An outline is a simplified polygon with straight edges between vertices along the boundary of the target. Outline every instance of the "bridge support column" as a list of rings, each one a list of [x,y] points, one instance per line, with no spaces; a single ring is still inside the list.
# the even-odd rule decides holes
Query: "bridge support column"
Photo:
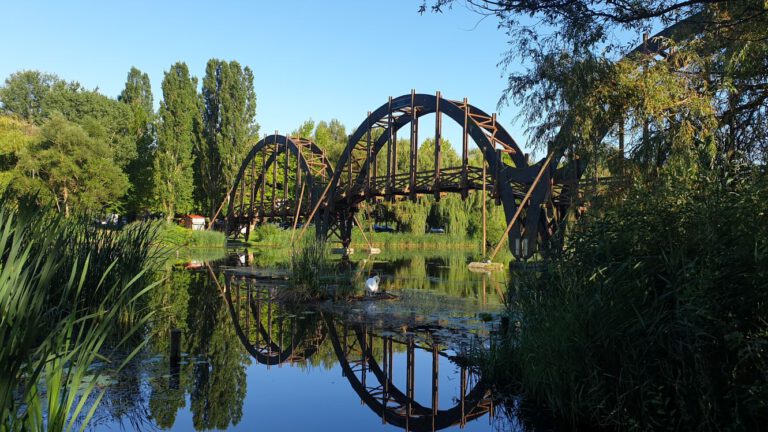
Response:
[[[350,208],[344,210],[339,216],[338,225],[339,223],[339,234],[342,245],[345,251],[348,250],[351,244],[351,239],[352,231],[355,225],[354,218],[354,208]]]

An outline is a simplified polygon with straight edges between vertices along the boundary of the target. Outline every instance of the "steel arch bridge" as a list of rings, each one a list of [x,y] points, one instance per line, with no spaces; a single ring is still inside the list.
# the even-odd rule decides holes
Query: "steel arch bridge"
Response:
[[[370,113],[349,137],[346,148],[334,167],[319,147],[309,140],[276,134],[264,138],[253,147],[243,162],[228,197],[227,234],[232,237],[243,236],[247,239],[253,226],[266,222],[280,222],[283,226],[296,228],[300,222],[314,222],[318,237],[338,239],[344,248],[349,247],[356,214],[364,201],[408,199],[415,200],[422,195],[432,195],[438,200],[445,193],[458,193],[465,199],[471,191],[488,190],[493,204],[503,206],[507,222],[512,222],[508,236],[512,254],[518,258],[529,258],[545,245],[557,239],[558,230],[577,196],[570,191],[583,171],[576,160],[569,161],[560,168],[544,159],[531,165],[515,141],[496,119],[495,114],[489,114],[463,100],[449,100],[439,93],[432,95],[412,92],[388,101]],[[456,122],[462,129],[461,162],[458,166],[443,166],[442,133],[443,117]],[[434,153],[419,154],[420,118],[434,113]],[[408,170],[398,172],[398,134],[407,126],[409,137]],[[470,141],[480,150],[485,166],[477,167],[469,164]],[[434,169],[419,171],[417,167],[420,156],[434,159]]]

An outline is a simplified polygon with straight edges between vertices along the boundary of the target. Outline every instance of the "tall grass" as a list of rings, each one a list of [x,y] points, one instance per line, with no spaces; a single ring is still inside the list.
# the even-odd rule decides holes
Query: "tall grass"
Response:
[[[207,247],[209,248],[226,246],[226,236],[221,232],[209,230],[193,230],[174,224],[162,221],[157,223],[159,232],[156,240],[159,245],[175,248],[196,248]],[[130,224],[128,228],[135,226],[143,226],[140,224]]]
[[[520,327],[498,342],[485,358],[486,374],[533,401],[548,407],[556,418],[573,429],[598,426],[626,430],[758,430],[768,423],[768,331],[768,185],[765,178],[701,182],[690,190],[666,186],[636,187],[614,205],[608,205],[582,220],[569,242],[568,250],[554,259],[546,273],[529,277],[516,294],[510,314]]]
[[[156,232],[152,227],[143,226],[121,233],[96,229],[84,218],[65,219],[41,210],[10,210],[4,204],[0,209],[0,368],[0,430],[71,430],[78,426],[85,427],[102,397],[96,385],[99,371],[90,368],[96,360],[108,361],[111,350],[119,349],[131,352],[123,361],[128,361],[143,344],[137,334],[151,314],[146,308],[145,294],[152,286],[149,273],[156,258],[150,248]]]
[[[358,249],[368,248],[367,238],[374,247],[393,249],[420,249],[449,247],[470,250],[480,247],[480,240],[465,237],[446,234],[412,233],[402,233],[366,232],[364,237],[360,230],[356,228],[352,231],[351,247]],[[282,246],[291,244],[292,234],[291,229],[281,229],[271,224],[266,224],[256,227],[251,233],[249,243],[256,245],[267,245]],[[314,226],[309,226],[302,238],[315,238]],[[293,238],[298,239],[299,228]]]
[[[287,291],[282,294],[281,299],[290,302],[302,302],[314,300],[337,299],[347,296],[354,288],[349,270],[341,269],[338,263],[333,263],[328,257],[329,251],[325,242],[310,239],[294,250],[291,256],[291,284]]]

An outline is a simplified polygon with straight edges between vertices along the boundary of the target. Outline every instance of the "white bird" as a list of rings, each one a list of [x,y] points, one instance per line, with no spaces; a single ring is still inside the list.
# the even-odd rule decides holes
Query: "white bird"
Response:
[[[366,280],[365,285],[366,296],[367,295],[372,295],[378,292],[380,279],[378,275],[376,275]]]

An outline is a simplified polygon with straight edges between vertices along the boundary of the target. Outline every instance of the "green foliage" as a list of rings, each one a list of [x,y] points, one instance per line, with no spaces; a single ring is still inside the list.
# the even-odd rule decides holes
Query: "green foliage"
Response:
[[[158,129],[158,145],[154,158],[153,180],[155,198],[159,207],[169,221],[177,212],[184,213],[192,209],[193,200],[193,145],[196,140],[195,131],[199,121],[196,87],[198,79],[191,77],[185,63],[175,63],[165,75],[162,85],[163,96],[159,112],[160,122]]]
[[[2,112],[7,115],[12,114],[31,122],[39,124],[48,116],[46,101],[53,87],[66,87],[66,83],[55,75],[32,70],[25,70],[11,74],[5,81],[5,85],[0,88],[0,102],[2,106]]]
[[[128,164],[126,168],[132,187],[128,197],[127,210],[134,213],[148,210],[152,205],[152,194],[153,190],[152,173],[155,146],[156,132],[155,118],[151,85],[148,75],[133,66],[127,76],[125,87],[118,98],[118,100],[128,105],[132,111],[134,121],[131,128],[135,135],[137,157]]]
[[[423,141],[418,150],[418,158],[417,171],[425,171],[434,170],[435,166],[435,139],[430,137]],[[458,153],[454,150],[449,140],[443,139],[441,141],[441,167],[454,167],[461,166],[461,158]]]
[[[14,169],[18,163],[19,155],[24,152],[39,139],[39,129],[33,125],[15,118],[4,115],[0,117],[0,194],[4,194],[9,187],[16,176]]]
[[[221,232],[209,230],[193,230],[171,223],[165,222],[160,225],[158,239],[159,245],[168,246],[173,248],[190,247],[224,247],[226,244],[226,236]]]
[[[471,207],[471,202],[466,201],[462,201],[460,196],[453,194],[443,198],[438,202],[433,203],[431,207],[429,216],[427,220],[428,224],[433,227],[445,227],[446,233],[452,236],[464,237],[468,234],[469,218],[473,215],[470,213]]]
[[[47,117],[51,117],[57,112],[62,114],[68,121],[79,124],[91,135],[107,142],[113,153],[114,163],[123,169],[137,157],[135,134],[132,130],[133,120],[133,111],[126,105],[101,94],[95,90],[88,90],[81,88],[79,84],[73,83],[67,86],[57,86],[52,89],[46,100],[46,109]]]
[[[319,147],[325,151],[326,156],[332,164],[339,160],[347,145],[347,134],[344,126],[338,119],[333,119],[329,122],[319,121],[314,132],[314,141]]]
[[[519,383],[528,397],[549,407],[555,416],[575,426],[605,426],[627,430],[757,430],[768,418],[768,365],[765,354],[768,332],[764,318],[768,312],[768,231],[763,221],[768,212],[765,175],[757,179],[701,180],[692,188],[669,185],[663,182],[636,186],[614,204],[593,212],[577,226],[566,252],[554,260],[546,274],[523,285],[512,310],[513,318],[519,320],[520,329],[493,351],[490,373],[507,382]]]
[[[250,233],[252,241],[257,242],[273,244],[277,245],[280,244],[286,244],[282,242],[289,238],[290,231],[281,229],[273,224],[263,224],[258,226]],[[310,234],[315,235],[312,233],[307,233],[306,235]]]
[[[122,103],[101,94],[95,90],[86,90],[75,82],[67,83],[54,75],[33,71],[21,71],[11,75],[0,89],[0,101],[3,113],[41,127],[55,120],[55,126],[61,125],[60,118],[77,125],[91,138],[109,147],[110,164],[131,174],[134,192],[147,184],[146,172],[138,172],[137,161],[152,154],[146,151],[153,141],[146,117],[151,116],[151,94],[149,101],[149,111],[144,111],[147,105],[146,101],[141,101],[139,109],[133,106],[128,93],[121,96]],[[26,172],[16,177],[22,194],[36,189],[36,175]],[[124,204],[122,199],[129,187],[119,179],[116,186],[122,188],[118,202],[102,203],[113,207],[120,207]],[[99,191],[89,190],[90,195],[112,195],[111,191]],[[112,178],[113,170],[107,169],[107,176]],[[10,166],[2,169],[10,171]],[[89,152],[86,148],[80,152]],[[137,207],[131,203],[132,208]]]
[[[19,152],[16,170],[17,174],[24,177],[25,182],[19,185],[29,189],[17,191],[21,193],[37,193],[51,197],[59,211],[68,216],[72,203],[82,209],[99,210],[105,206],[114,208],[128,186],[127,178],[118,166],[114,166],[112,150],[102,136],[91,134],[81,126],[66,120],[61,114],[55,114],[43,124],[40,130],[40,138],[31,145]]]
[[[398,224],[399,230],[414,233],[425,233],[427,228],[426,223],[429,210],[429,206],[424,204],[425,199],[421,198],[416,203],[408,200],[398,201],[388,204]]]
[[[0,343],[0,363],[5,371],[0,378],[0,426],[3,430],[70,430],[76,425],[88,423],[103,394],[96,386],[100,370],[90,368],[96,360],[104,359],[110,350],[122,349],[131,352],[118,369],[133,357],[143,344],[135,335],[151,314],[146,308],[146,294],[152,287],[147,276],[156,261],[149,248],[155,233],[149,226],[143,226],[127,234],[95,230],[85,218],[64,219],[41,210],[13,212],[4,204],[0,210],[0,281]]]
[[[242,68],[237,61],[226,62],[218,59],[210,59],[206,66],[206,73],[202,83],[202,138],[196,150],[198,172],[201,177],[198,189],[198,195],[204,207],[213,215],[232,184],[245,156],[258,136],[258,126],[254,120],[256,112],[256,98],[253,86],[253,73],[249,67]]]
[[[218,287],[224,284],[223,277],[212,278],[208,272],[195,272],[169,268],[163,279],[162,285],[152,292],[151,305],[160,312],[153,321],[153,330],[150,343],[154,352],[162,354],[163,364],[167,364],[170,350],[168,334],[173,327],[182,331],[182,351],[197,361],[181,362],[178,385],[171,384],[173,377],[164,376],[148,381],[151,387],[148,406],[153,419],[161,427],[170,428],[175,422],[177,411],[185,405],[189,396],[193,425],[196,430],[207,429],[225,429],[238,423],[242,416],[247,383],[245,369],[251,361],[237,336],[224,300]]]
[[[313,239],[307,241],[291,254],[291,286],[281,293],[281,300],[293,303],[303,302],[311,300],[321,300],[330,298],[341,299],[348,295],[354,287],[350,282],[350,275],[340,271],[328,258],[329,251],[326,243]]]

